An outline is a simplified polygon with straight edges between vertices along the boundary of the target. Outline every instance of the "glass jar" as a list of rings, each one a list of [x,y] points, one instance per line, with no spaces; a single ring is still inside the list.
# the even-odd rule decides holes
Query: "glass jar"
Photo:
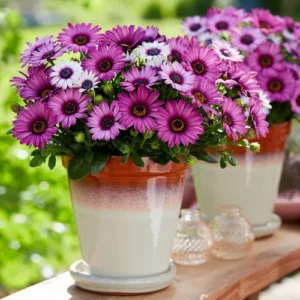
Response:
[[[181,217],[177,226],[177,230],[176,235],[174,242],[172,256],[173,261],[178,264],[185,265],[195,265],[203,263],[207,260],[207,256],[212,246],[212,237],[208,227],[206,223],[200,219],[199,215],[199,211],[195,209],[181,209]]]
[[[241,215],[241,212],[239,207],[235,205],[228,205],[221,208],[222,213],[214,218],[209,225],[212,235],[214,241],[214,245],[212,250],[212,254],[219,258],[228,259],[239,259],[245,257],[252,247],[254,240],[254,233],[251,225],[245,217]]]

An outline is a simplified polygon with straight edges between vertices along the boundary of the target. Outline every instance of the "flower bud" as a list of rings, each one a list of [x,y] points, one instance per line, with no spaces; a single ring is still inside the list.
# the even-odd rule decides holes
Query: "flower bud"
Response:
[[[22,106],[17,103],[15,103],[10,106],[10,107],[13,112],[18,113],[22,110]]]
[[[153,136],[154,132],[155,131],[147,130],[146,131],[144,134],[144,138],[145,140],[149,139]]]
[[[150,145],[151,149],[156,150],[160,148],[160,144],[159,141],[154,141],[150,143]]]
[[[104,101],[104,99],[102,95],[96,95],[94,98],[94,102],[97,106],[100,102]]]
[[[240,142],[242,147],[247,148],[249,145],[249,141],[246,139],[244,139]]]
[[[256,134],[254,129],[249,129],[247,134],[247,138],[252,138],[256,137]]]
[[[194,165],[195,163],[195,159],[193,157],[190,157],[186,158],[185,162],[190,166]]]
[[[174,146],[171,148],[173,153],[175,154],[179,154],[180,152],[180,147],[178,146]]]
[[[140,133],[132,128],[130,129],[130,133],[132,137],[135,137]]]
[[[89,90],[88,93],[89,96],[93,98],[94,96],[95,98],[95,91],[93,90]]]
[[[129,146],[125,144],[122,144],[120,148],[118,149],[124,154],[126,154],[131,152],[131,150]]]
[[[87,106],[88,110],[88,112],[91,112],[93,109],[93,103],[91,102],[89,102]]]
[[[250,150],[254,152],[259,152],[260,150],[260,144],[256,142],[254,142],[250,144]]]
[[[75,135],[75,141],[79,143],[81,143],[85,140],[85,136],[83,132],[77,132]]]
[[[113,92],[113,87],[112,83],[107,82],[103,84],[103,90],[106,95],[111,95]]]

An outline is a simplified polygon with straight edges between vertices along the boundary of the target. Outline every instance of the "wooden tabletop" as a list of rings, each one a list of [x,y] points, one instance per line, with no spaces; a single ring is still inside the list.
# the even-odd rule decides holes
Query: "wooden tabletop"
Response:
[[[291,272],[300,268],[300,224],[296,225],[284,225],[274,236],[256,241],[253,250],[245,260],[227,261],[211,258],[207,263],[193,267],[189,267],[177,266],[177,275],[173,284],[165,290],[151,294],[135,296],[112,296],[100,295],[83,291],[74,286],[73,282],[69,274],[65,273],[54,278],[31,287],[3,299],[6,300],[97,300],[167,300],[238,300],[243,299],[261,290],[282,277]]]

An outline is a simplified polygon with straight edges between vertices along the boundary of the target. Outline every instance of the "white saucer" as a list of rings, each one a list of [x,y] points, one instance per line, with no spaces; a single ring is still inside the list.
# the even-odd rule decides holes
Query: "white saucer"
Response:
[[[274,214],[273,213],[270,219],[267,223],[263,224],[261,224],[253,225],[254,232],[255,234],[255,238],[259,238],[271,235],[275,233],[280,227],[282,223],[280,218],[278,215]]]
[[[78,260],[70,266],[70,273],[75,282],[77,286],[83,289],[95,292],[110,294],[136,294],[152,292],[160,290],[165,288],[170,285],[175,277],[176,273],[176,268],[174,264],[170,262],[168,270],[164,273],[159,274],[146,277],[136,278],[108,278],[100,276],[92,275],[90,274],[88,265],[83,262],[82,260]]]

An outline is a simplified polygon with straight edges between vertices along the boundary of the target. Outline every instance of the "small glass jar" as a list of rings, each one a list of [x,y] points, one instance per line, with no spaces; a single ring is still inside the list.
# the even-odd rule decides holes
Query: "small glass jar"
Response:
[[[212,237],[208,227],[206,223],[200,219],[199,215],[199,211],[195,209],[181,209],[181,217],[177,226],[177,230],[176,235],[174,242],[172,256],[173,261],[178,264],[185,265],[197,265],[203,263],[207,260],[207,256],[212,246]]]
[[[217,257],[225,259],[239,259],[245,257],[251,249],[254,241],[254,234],[252,226],[245,217],[241,215],[241,212],[239,207],[235,205],[229,205],[221,208],[222,213],[214,218],[209,225],[212,234],[214,245],[212,250],[212,254]]]

